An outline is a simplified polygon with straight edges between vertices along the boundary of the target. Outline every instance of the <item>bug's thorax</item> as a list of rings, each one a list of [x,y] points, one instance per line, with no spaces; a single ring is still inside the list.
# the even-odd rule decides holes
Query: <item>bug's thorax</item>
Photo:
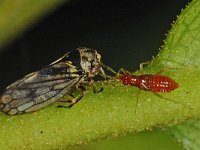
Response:
[[[129,74],[130,73],[124,73],[126,74],[119,75],[119,79],[124,83],[122,84],[135,86],[139,83],[140,78],[139,80],[138,76]]]
[[[100,73],[104,74],[104,72],[100,63],[101,59],[101,55],[95,50],[91,49],[90,50],[83,48],[78,48],[78,49],[80,53],[81,60],[80,63],[81,67],[87,75],[89,79],[90,78],[91,78]]]

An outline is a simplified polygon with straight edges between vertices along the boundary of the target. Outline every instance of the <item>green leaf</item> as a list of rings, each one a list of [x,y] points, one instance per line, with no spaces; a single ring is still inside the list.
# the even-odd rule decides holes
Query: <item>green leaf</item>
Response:
[[[167,133],[174,137],[179,142],[187,149],[190,150],[199,150],[200,144],[200,138],[199,134],[200,128],[200,121],[193,119],[195,120],[191,120],[179,125],[177,125],[167,129]]]
[[[0,16],[1,20],[0,21],[0,47],[1,47],[10,42],[25,31],[29,27],[48,13],[49,13],[56,9],[59,5],[63,4],[67,0],[19,0],[15,1],[9,0],[1,0],[0,5]]]
[[[98,142],[91,142],[88,144],[84,144],[80,146],[74,146],[69,148],[68,150],[112,150],[110,149],[119,150],[165,150],[185,150],[180,144],[176,144],[178,143],[169,135],[163,133],[163,132],[156,130],[152,131],[147,131],[134,134],[130,134],[116,138],[108,138],[104,140],[102,140]]]
[[[155,61],[155,64],[166,66],[168,66],[192,69],[199,69],[200,60],[199,57],[200,36],[199,31],[200,20],[199,18],[200,12],[199,5],[200,5],[198,0],[193,0],[189,5],[181,14],[181,15],[177,17],[177,21],[174,23],[173,27],[169,33],[165,42],[164,46]]]
[[[132,132],[138,132],[144,130],[151,130],[158,127],[165,127],[182,122],[191,118],[198,117],[200,112],[200,92],[199,94],[200,84],[199,76],[200,52],[200,1],[194,0],[180,15],[169,34],[161,51],[149,67],[146,67],[143,73],[156,73],[167,68],[172,68],[162,73],[171,77],[179,83],[179,88],[169,93],[161,93],[163,99],[155,95],[151,92],[146,91],[142,91],[137,96],[138,88],[126,86],[115,80],[97,83],[97,87],[103,86],[104,91],[98,94],[94,94],[91,89],[88,89],[88,93],[80,102],[70,109],[56,108],[56,104],[34,113],[16,116],[9,116],[2,114],[0,117],[0,144],[2,149],[64,149],[70,146],[99,140],[106,137],[114,137]],[[178,102],[177,103],[169,101],[163,98],[171,99]],[[140,105],[136,106],[137,97]],[[178,104],[183,103],[184,105]]]

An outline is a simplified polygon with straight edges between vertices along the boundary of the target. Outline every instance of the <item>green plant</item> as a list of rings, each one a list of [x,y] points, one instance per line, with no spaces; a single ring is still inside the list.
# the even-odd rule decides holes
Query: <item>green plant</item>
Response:
[[[64,149],[69,146],[86,143],[90,141],[96,141],[108,137],[115,137],[129,133],[137,132],[145,130],[151,130],[155,128],[166,127],[181,123],[189,119],[199,117],[200,109],[200,95],[199,91],[200,87],[199,73],[200,55],[199,51],[200,43],[200,1],[196,0],[193,0],[181,14],[168,35],[164,45],[157,57],[153,60],[152,64],[144,69],[144,73],[155,73],[167,67],[174,68],[163,73],[169,76],[176,80],[180,86],[178,89],[170,93],[162,94],[163,96],[186,104],[187,106],[181,105],[164,100],[156,96],[151,92],[142,91],[139,96],[139,105],[137,108],[137,112],[135,114],[137,88],[125,86],[117,81],[108,81],[97,83],[97,87],[103,87],[104,91],[98,94],[94,94],[91,89],[88,89],[88,93],[79,104],[70,109],[60,109],[56,108],[56,104],[31,114],[15,116],[7,116],[2,114],[0,117],[0,132],[0,144],[2,149],[41,149],[45,147],[47,149]]]

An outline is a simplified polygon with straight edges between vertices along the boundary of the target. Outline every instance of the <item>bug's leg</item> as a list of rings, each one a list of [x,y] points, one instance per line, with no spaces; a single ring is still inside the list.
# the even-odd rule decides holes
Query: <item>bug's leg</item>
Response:
[[[99,63],[103,66],[102,67],[106,68],[106,69],[114,74],[118,74],[117,73],[115,70],[108,66],[102,63]]]
[[[113,77],[109,75],[103,74],[98,74],[105,79],[109,78],[107,79],[113,79]]]
[[[155,92],[153,92],[154,94],[160,98],[174,103],[182,105],[186,107],[189,107],[190,109],[194,109],[193,108],[189,106],[184,103],[176,101],[175,100],[164,97],[161,95]]]
[[[77,88],[81,93],[79,96],[72,99],[69,106],[67,107],[70,108],[80,101],[82,97],[86,94],[86,90],[85,86],[80,85],[78,86],[77,87]]]
[[[103,91],[103,87],[101,87],[98,91],[96,88],[94,84],[94,80],[90,80],[89,85],[92,86],[93,90],[93,93],[99,93]]]
[[[65,99],[67,100],[61,99],[56,102],[66,102],[70,103],[71,101],[71,99],[75,98],[73,95],[74,94],[68,94],[68,96],[70,99]]]
[[[70,103],[72,103],[72,100],[76,98],[72,95],[74,94],[68,94],[67,96],[70,98],[65,100],[61,99],[56,102]],[[69,108],[67,106],[59,105],[58,104],[57,108]]]
[[[145,89],[146,91],[150,91],[149,87],[143,83],[141,83],[141,88],[139,89]]]
[[[109,71],[115,75],[119,75],[118,74],[115,70],[101,62],[99,62],[103,68],[107,69]],[[104,71],[100,71],[99,74],[99,75],[105,79],[111,79],[112,80],[116,78],[110,75],[105,74]]]
[[[101,65],[109,71],[116,75],[119,75],[121,73],[130,73],[123,68],[120,68],[118,72],[115,71],[115,70],[108,66],[102,63]],[[106,76],[107,76],[107,75],[106,74]]]
[[[167,71],[171,69],[175,69],[176,68],[171,68],[167,67],[163,69],[156,73],[156,74],[160,75],[158,74],[162,74]]]
[[[93,93],[99,93],[103,91],[103,87],[101,87],[98,91],[96,88],[94,85],[95,84],[90,85],[93,87]]]
[[[99,93],[103,91],[103,87],[101,87],[98,91],[96,88],[94,84],[94,80],[90,79],[89,78],[88,82],[83,83],[86,85],[92,86],[93,90],[93,93]]]
[[[147,61],[139,64],[141,65],[138,67],[140,67],[140,71],[142,71],[144,68],[144,66],[149,65],[153,62],[150,61]]]
[[[140,70],[141,72],[144,68],[144,66],[149,65],[153,64],[152,63],[152,61],[147,61],[140,64]],[[161,74],[166,71],[173,69],[174,71],[174,69],[177,70],[177,68],[176,68],[167,67],[163,69],[156,73],[157,74]]]
[[[58,105],[57,107],[59,108],[63,107],[61,108],[70,108],[79,101],[80,101],[83,96],[85,95],[86,91],[85,87],[80,85],[75,88],[81,92],[81,94],[79,96],[75,97],[74,98],[73,94],[68,94],[69,99],[65,100],[60,100],[56,102],[65,102],[70,103],[69,106]]]
[[[139,89],[136,95],[136,101],[135,114],[137,112],[137,108],[139,103],[139,95],[141,91],[140,89]]]
[[[123,74],[127,73],[131,74],[131,73],[123,68],[120,68],[117,74],[119,75],[119,74],[123,73]]]
[[[116,77],[119,75],[115,70],[108,66],[102,63],[101,62],[102,67],[106,69],[112,73],[114,74],[114,76],[105,74],[106,73],[101,73],[100,71],[99,75],[105,79],[116,80]],[[95,91],[95,90],[94,89],[94,91]],[[101,91],[101,90],[100,89],[100,91]]]
[[[163,69],[156,73],[157,74],[161,74],[169,70],[181,70],[178,68],[167,67]]]

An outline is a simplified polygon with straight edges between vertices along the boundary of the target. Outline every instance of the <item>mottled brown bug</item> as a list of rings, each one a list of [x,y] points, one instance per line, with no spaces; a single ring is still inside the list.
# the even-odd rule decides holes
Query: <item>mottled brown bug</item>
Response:
[[[81,93],[79,97],[75,98],[73,97],[70,101],[66,101],[70,103],[69,107],[71,107],[80,100],[85,93],[85,86],[92,83],[92,78],[99,74],[105,75],[101,65],[101,56],[96,50],[88,48],[82,47],[67,53],[62,57],[49,65],[38,71],[29,74],[17,81],[8,86],[0,98],[0,107],[1,111],[5,113],[5,114],[14,115],[26,113],[36,111],[55,102],[61,100],[59,99],[65,95],[71,95],[73,90],[74,89],[78,89]]]

